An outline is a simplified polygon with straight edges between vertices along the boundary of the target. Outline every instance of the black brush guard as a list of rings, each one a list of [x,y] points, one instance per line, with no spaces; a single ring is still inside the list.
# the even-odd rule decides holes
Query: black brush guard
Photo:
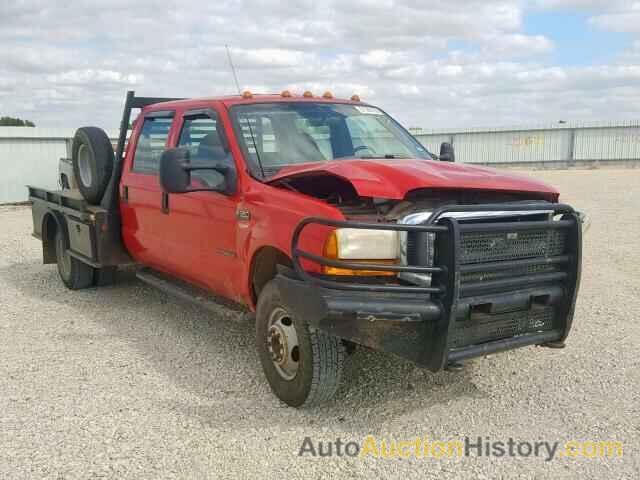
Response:
[[[448,205],[435,210],[426,222],[418,225],[365,223],[314,218],[305,219],[296,227],[292,240],[293,270],[281,270],[277,279],[283,299],[296,314],[304,318],[313,326],[334,335],[365,346],[394,353],[435,371],[454,361],[529,345],[553,343],[562,345],[570,330],[579,283],[581,262],[581,222],[578,214],[569,205],[534,202],[524,203],[478,205]],[[312,223],[331,227],[403,231],[409,234],[435,233],[435,256],[433,265],[393,265],[369,264],[329,259],[298,249],[301,233]],[[420,286],[400,283],[380,284],[363,277],[334,277],[309,273],[301,265],[301,258],[322,265],[346,269],[403,272],[431,275],[431,286]],[[454,212],[497,212],[514,212],[501,219],[461,220],[445,215]],[[553,211],[545,220],[532,220],[515,212]]]

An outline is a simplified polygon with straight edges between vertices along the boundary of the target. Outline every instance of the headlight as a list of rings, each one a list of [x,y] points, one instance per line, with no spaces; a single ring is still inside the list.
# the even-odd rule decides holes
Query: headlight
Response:
[[[334,230],[326,240],[323,251],[324,257],[348,261],[354,263],[397,264],[399,258],[400,246],[398,231],[375,230],[342,228]],[[343,269],[324,265],[323,272],[332,275],[389,276],[393,276],[396,272]]]
[[[386,260],[397,259],[399,254],[398,231],[380,230],[373,230],[344,228],[335,230],[329,238],[329,243],[334,246],[335,258],[346,260]]]

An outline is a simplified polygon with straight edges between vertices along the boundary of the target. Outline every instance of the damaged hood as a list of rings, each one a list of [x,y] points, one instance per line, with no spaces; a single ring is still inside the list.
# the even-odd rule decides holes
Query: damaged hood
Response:
[[[285,167],[267,182],[271,184],[283,183],[287,180],[303,176],[320,177],[329,175],[342,178],[350,182],[360,196],[402,200],[411,190],[427,188],[438,189],[468,189],[536,193],[551,201],[557,201],[558,193],[553,187],[525,176],[479,166],[419,159],[343,159]]]

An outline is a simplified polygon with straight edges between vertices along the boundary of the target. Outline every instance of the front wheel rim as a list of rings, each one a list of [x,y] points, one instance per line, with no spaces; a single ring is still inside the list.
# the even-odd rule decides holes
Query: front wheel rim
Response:
[[[296,330],[292,318],[285,309],[279,307],[273,310],[269,318],[267,333],[266,344],[271,360],[276,370],[281,377],[286,380],[292,380],[296,376],[299,366],[300,349]]]

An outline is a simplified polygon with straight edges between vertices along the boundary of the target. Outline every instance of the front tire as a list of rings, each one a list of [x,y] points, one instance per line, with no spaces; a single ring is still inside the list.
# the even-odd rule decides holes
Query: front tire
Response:
[[[319,404],[330,400],[337,390],[341,376],[345,354],[344,345],[340,339],[310,327],[303,319],[297,318],[283,302],[275,282],[271,280],[263,289],[259,297],[256,316],[256,344],[261,363],[268,382],[275,395],[288,405],[295,407],[305,407]]]
[[[64,284],[70,289],[74,290],[83,289],[92,286],[94,281],[94,268],[86,264],[71,256],[66,246],[66,242],[62,230],[58,228],[55,239],[56,253],[56,257],[59,275]]]

